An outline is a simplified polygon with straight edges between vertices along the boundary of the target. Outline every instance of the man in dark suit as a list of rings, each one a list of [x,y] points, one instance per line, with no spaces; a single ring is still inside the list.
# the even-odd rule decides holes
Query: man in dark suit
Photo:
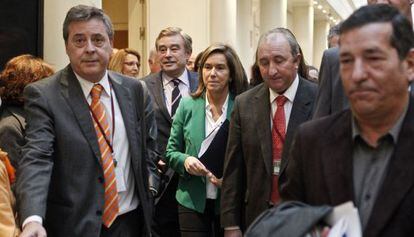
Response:
[[[413,221],[414,203],[414,161],[412,157],[412,141],[414,134],[414,126],[412,122],[414,117],[414,102],[408,91],[409,79],[414,73],[414,35],[409,21],[394,8],[387,5],[380,4],[361,8],[355,12],[342,24],[340,32],[340,50],[341,76],[345,92],[350,102],[350,109],[324,118],[307,123],[300,127],[291,150],[290,161],[286,171],[287,180],[281,188],[282,200],[297,200],[313,205],[337,205],[350,200],[357,206],[363,229],[363,236],[411,236],[414,231]]]
[[[27,86],[25,90],[25,108],[27,115],[26,144],[22,151],[22,159],[18,170],[17,197],[23,229],[22,236],[46,236],[46,231],[48,236],[141,236],[144,231],[149,237],[150,231],[153,201],[152,196],[156,189],[157,170],[152,158],[155,154],[155,139],[156,131],[155,120],[150,96],[141,82],[107,70],[110,55],[112,51],[113,31],[110,19],[103,11],[94,7],[80,5],[70,9],[66,16],[63,28],[63,34],[70,65],[48,78]]]
[[[276,28],[264,34],[259,41],[257,53],[258,64],[264,83],[240,95],[236,98],[230,124],[229,137],[225,161],[221,201],[221,221],[227,236],[241,236],[243,231],[260,213],[278,202],[278,189],[277,178],[286,165],[287,161],[282,153],[286,153],[289,149],[292,137],[299,124],[310,119],[317,90],[317,85],[298,76],[297,71],[301,57],[298,44],[291,32],[283,28]],[[284,104],[279,104],[279,98],[283,99]]]
[[[339,112],[349,107],[349,103],[347,98],[345,95],[340,77],[339,68],[339,49],[336,46],[325,51],[322,58],[319,77],[319,86],[320,86],[317,97],[313,118],[318,118]],[[377,0],[368,0],[368,5],[381,3],[382,4],[389,4],[399,9],[402,14],[405,15],[410,22],[412,21],[411,10],[411,5],[412,1],[408,0],[379,1]]]
[[[158,132],[157,142],[158,150],[161,156],[159,160],[156,160],[163,174],[163,179],[165,186],[164,190],[160,190],[160,197],[156,199],[153,231],[154,235],[161,236],[180,236],[177,210],[178,206],[175,196],[178,182],[178,178],[172,169],[165,167],[165,152],[171,128],[173,116],[181,98],[188,96],[197,89],[198,81],[197,73],[186,70],[186,64],[192,52],[192,42],[191,37],[184,33],[180,28],[174,27],[168,27],[160,32],[156,40],[157,57],[161,66],[161,71],[150,75],[143,79],[152,95]]]

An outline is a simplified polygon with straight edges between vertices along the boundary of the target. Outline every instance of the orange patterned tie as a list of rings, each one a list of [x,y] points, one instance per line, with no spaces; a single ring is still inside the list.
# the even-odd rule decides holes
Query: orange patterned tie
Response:
[[[109,142],[111,138],[110,133],[108,118],[106,115],[104,107],[100,100],[100,98],[103,88],[100,84],[95,84],[90,92],[92,99],[90,107],[94,117],[93,121],[97,136],[101,155],[101,162],[102,168],[104,172],[105,188],[105,199],[103,216],[102,218],[104,226],[109,228],[116,218],[119,212],[117,187],[116,185],[115,168],[113,160],[111,148]]]

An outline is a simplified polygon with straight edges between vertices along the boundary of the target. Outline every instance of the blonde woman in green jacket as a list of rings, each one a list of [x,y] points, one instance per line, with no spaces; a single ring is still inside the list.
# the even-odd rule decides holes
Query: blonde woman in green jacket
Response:
[[[176,198],[179,204],[178,210],[179,216],[180,230],[182,237],[191,236],[222,236],[223,232],[220,226],[218,209],[219,205],[219,190],[221,186],[221,177],[217,177],[209,170],[208,166],[203,164],[199,157],[203,142],[218,132],[230,117],[235,96],[245,91],[248,87],[247,78],[238,56],[232,48],[224,44],[213,44],[204,51],[199,66],[199,83],[197,91],[189,98],[182,99],[175,115],[172,126],[166,152],[166,159],[169,166],[179,174],[179,182],[176,194]],[[213,158],[213,163],[223,166],[224,154]],[[218,146],[225,146],[225,144],[211,142]],[[213,149],[218,147],[203,146]],[[221,147],[217,150],[222,150],[226,147]]]

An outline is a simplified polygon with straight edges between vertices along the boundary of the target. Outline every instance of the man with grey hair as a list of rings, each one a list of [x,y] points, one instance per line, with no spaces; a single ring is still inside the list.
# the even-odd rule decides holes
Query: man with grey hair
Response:
[[[298,125],[310,119],[317,90],[317,85],[302,78],[298,74],[298,68],[302,56],[299,50],[299,45],[294,36],[287,28],[276,28],[262,35],[258,44],[257,55],[258,66],[264,83],[238,96],[235,101],[230,124],[229,137],[224,166],[221,202],[221,222],[225,230],[225,236],[239,236],[261,212],[279,203],[278,178],[283,171],[287,163],[285,158],[291,144],[292,137]]]
[[[23,228],[22,236],[52,236],[85,236],[89,237],[108,236],[135,236],[150,235],[150,231],[153,201],[151,196],[156,194],[158,174],[154,163],[156,130],[155,121],[151,100],[142,83],[107,70],[109,59],[112,52],[113,34],[112,24],[108,16],[100,9],[79,4],[68,11],[63,26],[63,34],[67,53],[70,63],[67,67],[48,78],[27,86],[24,93],[27,118],[26,138],[27,143],[23,148],[16,187],[19,212]]]
[[[341,23],[338,24],[333,26],[329,29],[328,37],[327,35],[328,43],[328,48],[337,47],[339,42],[339,31],[340,25]]]
[[[161,67],[161,71],[149,75],[143,79],[147,86],[153,97],[153,102],[157,124],[158,133],[157,142],[158,150],[161,155],[158,162],[159,167],[162,172],[162,178],[164,189],[159,191],[161,195],[155,200],[155,210],[153,232],[155,236],[180,236],[178,218],[178,204],[175,197],[178,183],[178,177],[171,168],[166,167],[164,156],[171,128],[173,117],[182,97],[188,96],[197,89],[198,83],[198,77],[197,73],[189,71],[186,67],[187,62],[192,52],[192,40],[190,36],[183,32],[182,28],[174,27],[168,27],[160,31],[155,43],[157,54],[157,59]]]
[[[155,48],[151,48],[149,53],[148,60],[148,64],[150,69],[150,73],[148,74],[157,73],[161,70],[161,69],[157,54],[157,52]]]

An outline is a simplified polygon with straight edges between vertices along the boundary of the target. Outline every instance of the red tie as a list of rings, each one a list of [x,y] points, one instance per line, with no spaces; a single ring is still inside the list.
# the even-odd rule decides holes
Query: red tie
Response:
[[[100,84],[95,84],[90,92],[92,99],[90,107],[93,114],[94,125],[96,132],[98,140],[101,157],[101,162],[102,168],[104,172],[104,176],[105,184],[104,183],[105,192],[104,199],[105,197],[104,210],[102,218],[104,226],[109,228],[116,218],[118,214],[119,210],[118,201],[118,195],[116,183],[115,170],[111,148],[109,142],[111,138],[110,133],[108,118],[106,115],[104,107],[100,100],[100,98],[103,88]]]
[[[284,109],[284,105],[287,100],[286,96],[280,95],[275,100],[277,105],[277,109],[275,113],[273,118],[272,137],[273,145],[272,143],[273,176],[271,200],[274,205],[278,204],[280,200],[278,188],[278,180],[280,169],[280,165],[283,146],[285,139],[285,130],[286,122]]]

